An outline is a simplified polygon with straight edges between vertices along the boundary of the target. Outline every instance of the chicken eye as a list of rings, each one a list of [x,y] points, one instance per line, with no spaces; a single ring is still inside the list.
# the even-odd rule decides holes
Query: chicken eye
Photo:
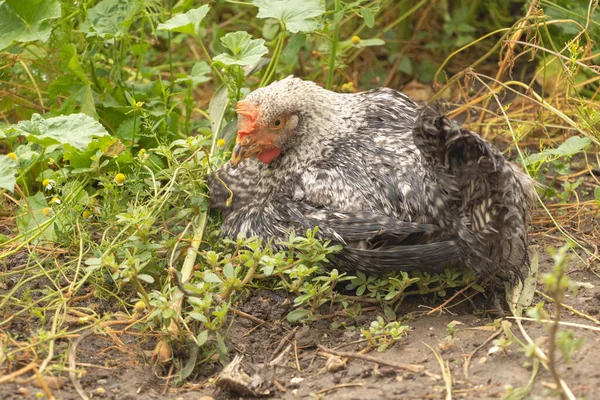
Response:
[[[271,129],[273,129],[277,130],[282,128],[284,124],[283,118],[282,117],[278,117],[272,121],[270,125]]]

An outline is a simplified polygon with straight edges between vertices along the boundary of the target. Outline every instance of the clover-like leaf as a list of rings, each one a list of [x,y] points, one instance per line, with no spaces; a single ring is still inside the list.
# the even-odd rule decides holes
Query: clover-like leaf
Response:
[[[61,6],[58,0],[30,0],[26,1],[18,0],[7,0],[0,2],[0,50],[2,50],[14,42],[19,42],[23,43],[39,40],[43,42],[49,38],[52,30],[52,25],[50,20],[61,17]]]
[[[190,34],[198,34],[201,22],[207,14],[209,10],[209,5],[204,5],[198,8],[190,10],[185,13],[177,15],[168,20],[164,23],[158,25],[157,30],[165,30]]]
[[[29,141],[42,144],[46,146],[54,144],[58,144],[69,145],[81,151],[85,150],[88,144],[96,137],[108,135],[108,133],[104,127],[94,119],[83,113],[79,113],[45,119],[38,114],[34,114],[30,121],[22,121],[17,124],[15,128],[19,134],[26,136]]]
[[[262,39],[252,39],[251,35],[244,31],[240,31],[229,33],[221,38],[223,45],[233,54],[220,54],[213,59],[226,65],[232,65],[251,66],[257,63],[263,55],[267,53],[268,49],[264,45],[265,41]]]
[[[303,32],[312,32],[319,28],[319,22],[315,18],[325,13],[325,6],[324,1],[320,0],[255,0],[251,3],[257,7],[259,11],[257,15],[258,18],[273,18],[283,23],[287,30],[292,33]]]

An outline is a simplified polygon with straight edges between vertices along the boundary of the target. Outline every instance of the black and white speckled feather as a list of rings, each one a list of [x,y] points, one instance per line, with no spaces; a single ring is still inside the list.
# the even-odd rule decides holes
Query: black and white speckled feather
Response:
[[[269,164],[264,164],[253,158],[244,160],[236,169],[227,164],[216,172],[234,193],[232,205],[225,204],[230,194],[214,176],[209,177],[212,207],[223,211],[222,233],[233,238],[240,232],[284,241],[292,230],[302,233],[308,228],[319,226],[322,236],[346,245],[333,262],[336,268],[377,273],[398,269],[409,270],[438,271],[453,263],[462,263],[485,278],[513,279],[520,276],[527,261],[527,203],[533,196],[533,184],[525,174],[504,159],[499,151],[474,133],[464,129],[432,108],[421,109],[406,96],[391,89],[383,88],[356,94],[338,94],[321,88],[313,83],[290,77],[253,92],[246,99],[260,108],[258,123],[266,123],[279,115],[292,115],[298,120],[294,133],[283,145],[280,156]]]

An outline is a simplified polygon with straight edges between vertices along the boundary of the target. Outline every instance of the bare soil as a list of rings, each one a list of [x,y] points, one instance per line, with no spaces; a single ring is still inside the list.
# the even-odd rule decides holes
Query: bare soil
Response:
[[[531,377],[531,361],[514,343],[506,350],[488,354],[493,345],[491,338],[497,331],[492,318],[484,313],[484,302],[477,298],[462,302],[465,296],[459,296],[445,308],[430,315],[425,314],[443,301],[438,298],[436,305],[427,297],[416,297],[405,300],[398,317],[409,316],[405,323],[412,328],[407,336],[382,353],[372,352],[366,354],[380,361],[421,365],[425,371],[413,372],[352,358],[335,373],[327,369],[327,359],[316,346],[352,353],[364,352],[366,345],[359,330],[384,313],[378,308],[351,319],[339,317],[324,319],[305,325],[292,325],[284,319],[292,307],[292,300],[277,293],[263,291],[255,293],[239,305],[239,310],[267,321],[262,326],[240,316],[233,322],[227,343],[232,359],[235,354],[243,354],[242,369],[251,375],[253,370],[264,381],[261,391],[268,391],[271,398],[289,399],[304,398],[348,399],[444,399],[446,391],[440,365],[429,346],[440,353],[451,374],[453,398],[491,399],[506,396],[509,387],[517,388],[525,385]],[[114,335],[90,334],[79,342],[76,355],[77,367],[87,371],[79,382],[90,398],[123,399],[198,399],[203,397],[218,399],[248,398],[247,395],[217,389],[214,382],[221,368],[214,366],[198,372],[191,381],[182,387],[175,387],[169,373],[185,364],[186,353],[182,352],[175,363],[156,367],[151,361],[151,352],[156,343],[156,337],[130,330],[124,333],[115,328]],[[563,321],[593,326],[597,331],[573,327],[576,336],[586,340],[570,364],[560,359],[560,373],[577,398],[595,398],[600,382],[600,358],[598,325],[563,309]],[[600,318],[600,279],[576,259],[570,265],[570,276],[578,286],[577,294],[570,293],[566,303],[575,309],[596,318]],[[0,399],[34,399],[43,390],[30,380],[13,380],[0,386]],[[541,367],[529,398],[556,398],[550,374]],[[50,389],[57,399],[80,399],[70,379],[65,361],[65,371]],[[536,322],[525,322],[525,331],[548,353],[548,327]],[[8,331],[13,340],[26,341],[30,334],[39,327],[17,318]],[[548,272],[554,263],[543,248],[554,240],[549,238],[531,247],[540,251],[540,272]],[[56,354],[66,354],[71,342],[65,339],[57,343]],[[277,368],[260,368],[264,364],[278,357]],[[343,328],[332,329],[333,321],[346,324]],[[453,321],[456,331],[451,336],[447,325]],[[513,322],[512,331],[522,340],[522,336]],[[110,304],[95,304],[99,308],[110,308]],[[535,303],[544,299],[536,295]],[[471,355],[467,369],[464,364]]]

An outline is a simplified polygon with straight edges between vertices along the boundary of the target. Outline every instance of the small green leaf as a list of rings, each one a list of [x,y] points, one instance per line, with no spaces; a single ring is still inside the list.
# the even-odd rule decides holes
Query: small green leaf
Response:
[[[222,283],[221,279],[215,274],[210,272],[204,274],[204,281],[208,283]]]
[[[292,33],[303,32],[312,32],[319,28],[319,23],[315,18],[325,13],[325,6],[324,1],[318,0],[255,0],[251,3],[260,9],[256,18],[273,18],[283,23],[287,30]]]
[[[188,314],[192,319],[205,323],[208,321],[206,316],[204,314],[194,311],[195,312],[191,312]]]
[[[394,310],[389,305],[385,304],[384,303],[383,310],[384,308],[384,313],[387,319],[390,320],[396,320],[397,316]]]
[[[340,9],[340,10],[334,13],[333,20],[333,25],[336,25],[340,23],[345,13],[345,11],[344,9]]]
[[[374,39],[364,39],[359,42],[356,46],[358,48],[370,47],[375,46],[380,46],[385,45],[385,41],[381,39],[377,38],[372,38]]]
[[[0,155],[0,188],[6,189],[12,192],[14,191],[14,187],[16,183],[16,178],[15,176],[16,172],[17,162],[5,155]]]
[[[0,50],[2,50],[14,42],[24,43],[38,40],[45,42],[50,36],[53,26],[50,20],[61,17],[61,6],[58,0],[7,0],[0,2]]]
[[[412,75],[413,71],[412,65],[410,59],[410,58],[405,55],[403,55],[399,63],[398,69],[402,72],[408,75]]]
[[[310,310],[301,309],[297,309],[292,311],[287,315],[287,320],[290,322],[298,322],[305,319],[310,314]]]
[[[362,8],[361,10],[361,14],[365,23],[366,26],[370,28],[374,27],[375,21],[374,16],[372,12],[369,8]]]
[[[200,24],[209,11],[209,5],[204,5],[196,9],[193,9],[183,14],[175,15],[177,16],[171,18],[164,23],[158,25],[157,30],[165,30],[190,34],[199,34]]]
[[[208,338],[208,330],[203,330],[198,334],[196,338],[198,343],[198,347],[200,347],[204,345],[207,342]]]
[[[235,271],[232,264],[231,263],[227,263],[224,267],[223,269],[223,273],[225,277],[229,280],[230,280],[236,277]]]
[[[137,277],[140,280],[150,284],[154,283],[154,281],[155,281],[153,277],[147,274],[138,274]]]
[[[594,199],[598,202],[600,202],[600,186],[596,186],[594,190]]]
[[[38,114],[33,114],[31,121],[21,121],[14,127],[20,134],[26,136],[29,141],[41,144],[46,146],[54,144],[58,144],[69,145],[83,152],[94,137],[101,137],[109,134],[103,126],[92,118],[84,113],[74,114],[66,115],[45,119]]]
[[[240,31],[229,33],[220,39],[221,41],[226,48],[231,51],[232,55],[226,54],[220,54],[213,59],[226,65],[232,65],[251,66],[257,63],[264,54],[268,53],[268,49],[264,45],[265,41],[262,39],[252,39],[251,35],[244,31]]]

